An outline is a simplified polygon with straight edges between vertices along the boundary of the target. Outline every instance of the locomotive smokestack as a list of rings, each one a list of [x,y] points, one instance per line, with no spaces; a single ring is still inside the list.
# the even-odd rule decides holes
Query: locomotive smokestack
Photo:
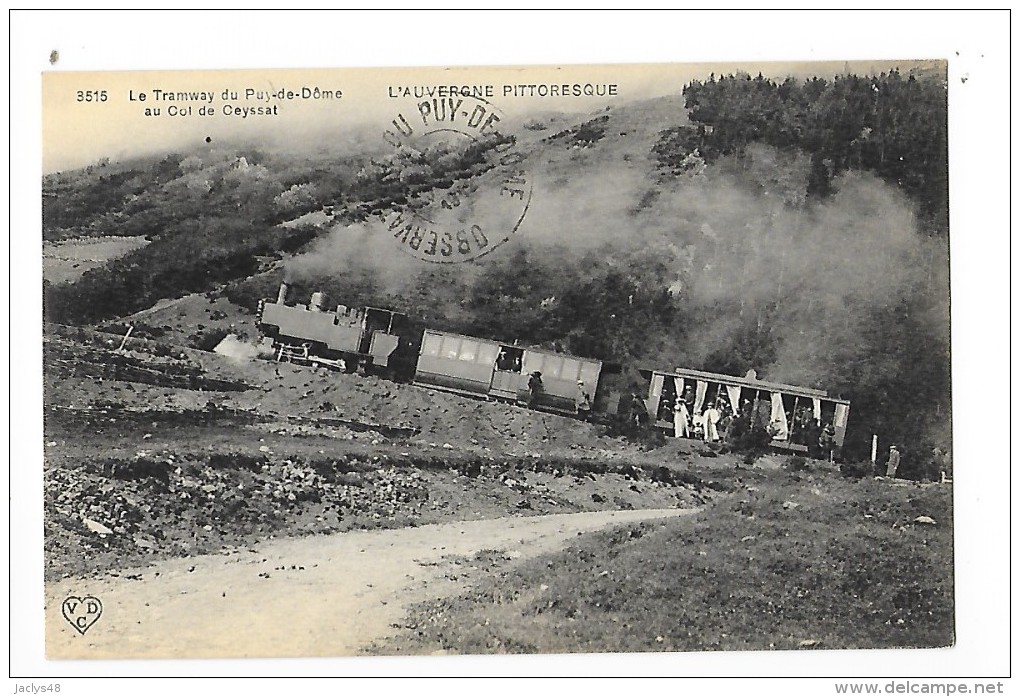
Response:
[[[288,289],[288,285],[285,281],[281,282],[278,293],[277,304],[285,305],[287,294]]]
[[[308,308],[310,311],[321,312],[323,309],[325,299],[323,293],[318,291],[311,294]]]

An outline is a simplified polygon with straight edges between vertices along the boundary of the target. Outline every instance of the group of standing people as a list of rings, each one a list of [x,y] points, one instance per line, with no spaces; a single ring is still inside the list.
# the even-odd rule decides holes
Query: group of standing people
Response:
[[[747,399],[743,400],[738,409],[734,409],[726,398],[720,395],[716,400],[707,402],[700,414],[694,413],[695,395],[689,386],[680,397],[674,398],[672,407],[674,430],[674,436],[678,438],[698,438],[710,443],[727,440],[739,445],[766,445],[778,434],[775,426],[770,422],[768,402],[760,402],[757,406]],[[795,416],[790,441],[806,445],[812,457],[833,460],[837,448],[835,427],[830,420],[824,425],[808,410],[802,410]]]
[[[700,437],[706,442],[717,442],[721,440],[720,431],[726,428],[720,424],[730,423],[728,406],[723,399],[708,402],[701,414],[693,415],[695,401],[693,392],[688,388],[681,397],[674,399],[673,411],[674,433],[675,437]]]

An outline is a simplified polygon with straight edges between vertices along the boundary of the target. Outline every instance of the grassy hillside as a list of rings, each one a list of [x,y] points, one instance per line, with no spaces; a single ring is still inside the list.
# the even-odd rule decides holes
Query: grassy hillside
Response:
[[[715,500],[694,520],[652,522],[585,536],[566,550],[491,575],[491,581],[459,597],[419,607],[409,619],[403,638],[391,650],[397,653],[495,653],[841,649],[950,646],[954,643],[951,492],[943,486],[894,485],[887,481],[849,480],[824,472],[749,473],[737,494]]]

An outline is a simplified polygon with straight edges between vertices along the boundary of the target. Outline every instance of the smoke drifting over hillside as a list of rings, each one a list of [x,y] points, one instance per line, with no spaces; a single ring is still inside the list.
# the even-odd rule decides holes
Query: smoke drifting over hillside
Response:
[[[902,373],[904,356],[887,355],[883,334],[906,323],[921,334],[913,340],[934,342],[948,350],[948,262],[944,241],[919,233],[910,200],[871,174],[850,172],[834,180],[835,194],[824,200],[806,199],[808,158],[754,144],[743,158],[724,158],[692,176],[661,178],[645,150],[647,139],[637,149],[618,135],[585,148],[549,148],[532,152],[528,162],[535,185],[533,201],[518,236],[492,255],[449,271],[468,289],[486,266],[506,264],[516,250],[529,249],[532,267],[515,269],[521,276],[549,277],[548,270],[573,268],[587,255],[627,269],[636,284],[669,293],[686,326],[665,329],[665,335],[644,337],[643,364],[744,370],[750,360],[763,377],[857,396],[858,383],[865,378],[872,386]],[[287,270],[297,279],[309,280],[353,274],[374,279],[385,296],[400,299],[427,265],[400,252],[382,225],[371,223],[338,228],[308,253],[292,261]],[[462,209],[465,220],[485,220],[485,210]],[[599,356],[603,358],[633,360],[633,356]],[[756,342],[766,350],[746,349]]]

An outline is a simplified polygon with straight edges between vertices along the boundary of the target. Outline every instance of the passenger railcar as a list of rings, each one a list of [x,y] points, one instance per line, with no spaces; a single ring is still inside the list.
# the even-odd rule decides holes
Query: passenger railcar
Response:
[[[545,350],[514,345],[473,337],[425,329],[414,378],[415,384],[471,395],[517,403],[566,414],[583,414],[591,411],[602,368],[601,361]],[[540,373],[541,390],[533,389],[533,376]]]
[[[644,370],[640,372],[649,380],[648,393],[643,403],[652,424],[672,434],[674,429],[673,409],[678,397],[688,403],[690,415],[697,418],[710,402],[723,406],[722,412],[733,415],[747,409],[749,417],[771,433],[771,444],[777,448],[798,452],[812,451],[822,431],[829,426],[835,448],[842,448],[850,409],[850,401],[830,396],[820,390],[758,380],[753,370],[743,377],[738,377],[677,367],[674,371]]]

